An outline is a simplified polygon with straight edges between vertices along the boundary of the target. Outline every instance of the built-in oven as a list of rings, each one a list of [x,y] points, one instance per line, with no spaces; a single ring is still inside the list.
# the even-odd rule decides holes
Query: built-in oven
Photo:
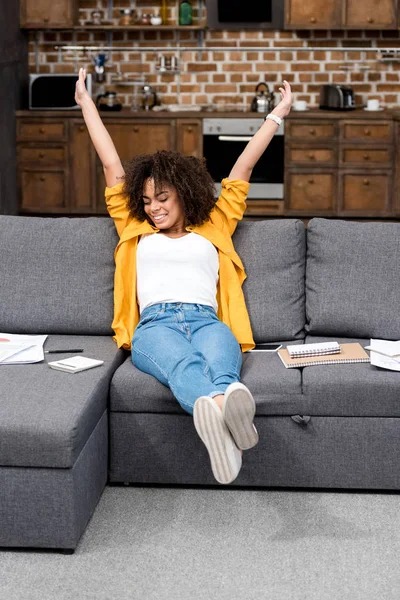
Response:
[[[217,195],[220,190],[220,183],[223,178],[228,177],[233,165],[252,137],[263,124],[263,116],[257,118],[204,118],[203,123],[203,155],[206,160],[207,167],[215,182]],[[282,122],[267,148],[255,166],[250,179],[251,185],[248,198],[261,200],[274,199],[283,199],[284,191],[284,123]]]

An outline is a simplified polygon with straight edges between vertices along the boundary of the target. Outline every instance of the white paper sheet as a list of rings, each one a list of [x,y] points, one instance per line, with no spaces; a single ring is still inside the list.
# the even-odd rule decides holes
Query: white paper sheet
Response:
[[[18,334],[0,333],[0,365],[8,364],[26,364],[39,362],[44,360],[44,356],[43,345],[48,335],[32,335]],[[16,345],[20,348],[18,351],[10,353]]]
[[[392,356],[400,353],[400,341],[392,341],[376,339],[371,339],[369,348],[370,350],[370,360],[372,365],[383,368],[400,372],[400,356]]]

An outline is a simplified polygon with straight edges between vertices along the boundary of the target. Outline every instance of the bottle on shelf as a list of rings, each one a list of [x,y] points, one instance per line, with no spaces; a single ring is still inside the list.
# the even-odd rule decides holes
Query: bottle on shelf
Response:
[[[168,24],[168,17],[167,0],[161,0],[160,15],[162,20],[162,24],[164,25]]]
[[[179,9],[179,25],[191,25],[192,23],[192,7],[191,3],[187,0],[183,0],[180,2]]]

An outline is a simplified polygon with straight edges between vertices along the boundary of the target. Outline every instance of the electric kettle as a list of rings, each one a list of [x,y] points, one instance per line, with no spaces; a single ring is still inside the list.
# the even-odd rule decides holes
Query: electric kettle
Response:
[[[112,91],[106,91],[105,93],[98,96],[96,102],[97,107],[101,110],[110,111],[120,111],[122,108],[122,104],[118,100],[116,92]]]
[[[266,114],[272,111],[274,107],[274,93],[270,91],[268,85],[264,82],[260,82],[256,87],[256,95],[253,99],[251,105],[251,111],[258,112]]]

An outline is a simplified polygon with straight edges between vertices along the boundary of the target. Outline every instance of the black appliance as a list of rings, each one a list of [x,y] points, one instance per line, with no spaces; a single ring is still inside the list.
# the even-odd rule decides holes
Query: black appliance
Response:
[[[29,89],[29,109],[43,109],[50,110],[69,109],[80,110],[80,106],[76,104],[74,97],[77,78],[77,74],[30,74]],[[92,94],[92,81],[91,74],[87,74],[86,81],[86,87],[90,95]]]
[[[207,25],[211,29],[283,29],[284,19],[284,0],[248,0],[244,2],[241,0],[207,0]]]
[[[323,85],[320,90],[320,109],[331,110],[354,110],[355,106],[354,101],[354,93],[351,87],[340,85]]]
[[[206,161],[207,168],[214,180],[217,197],[221,188],[220,183],[223,178],[228,177],[233,165],[252,137],[262,125],[264,121],[262,117],[242,118],[238,119],[222,118],[203,118],[203,155]],[[251,186],[247,198],[260,200],[271,199],[283,200],[284,184],[284,121],[278,128],[269,145],[253,169],[250,180]]]

